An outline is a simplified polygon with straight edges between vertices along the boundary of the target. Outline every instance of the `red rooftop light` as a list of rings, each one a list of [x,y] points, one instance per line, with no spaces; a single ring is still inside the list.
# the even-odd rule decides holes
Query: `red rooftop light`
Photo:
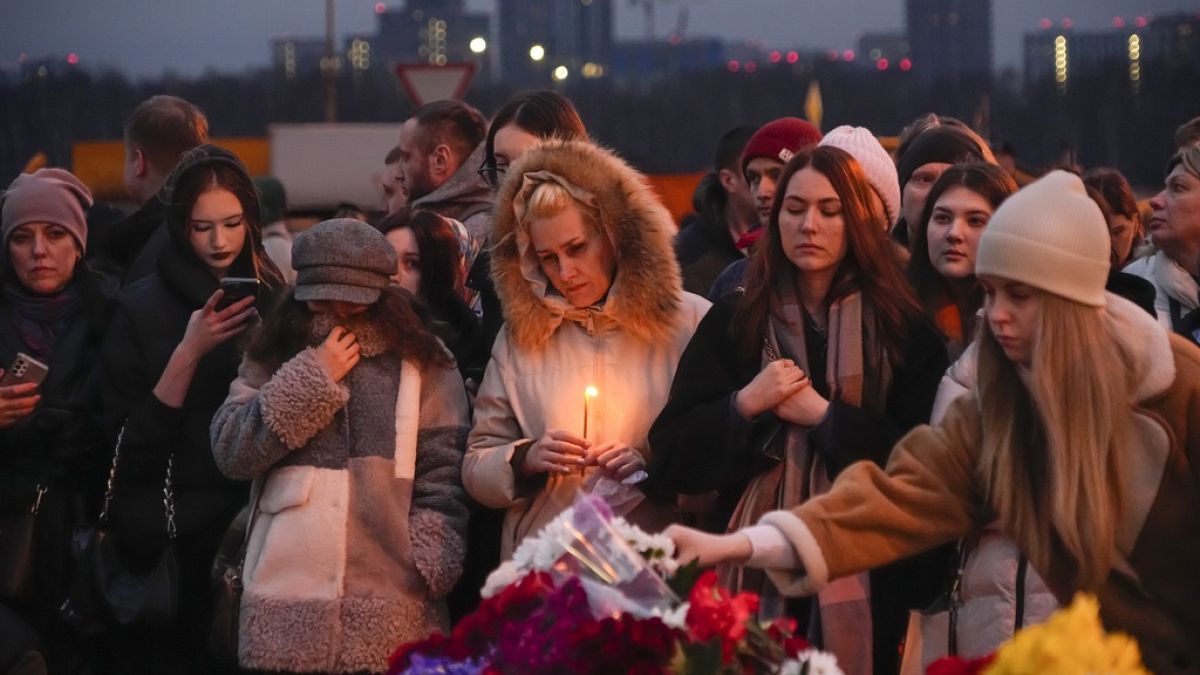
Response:
[[[1135,23],[1137,27],[1146,27],[1148,22],[1146,16],[1139,16],[1135,19]]]
[[[1061,19],[1061,27],[1067,29],[1071,28],[1075,25],[1072,19],[1068,17]]]
[[[876,66],[878,70],[882,71],[887,70],[889,66],[889,62],[887,58],[881,58],[876,61]]]
[[[744,69],[746,73],[754,73],[757,69],[757,63],[754,61],[747,61],[745,64]]]
[[[67,63],[71,65],[77,65],[79,62],[79,56],[75,53],[69,53],[66,59]]]
[[[899,67],[901,71],[906,72],[910,71],[912,67],[912,61],[907,58],[902,58],[899,63]]]
[[[782,60],[782,55],[780,51],[776,50],[770,53],[769,58],[772,63],[778,63]]]
[[[1053,26],[1053,22],[1048,18],[1044,18],[1039,21],[1039,27],[1043,29],[1049,29]]]
[[[794,64],[798,62],[799,57],[798,52],[794,51],[789,51],[787,55],[787,62],[790,64]]]
[[[730,60],[727,64],[727,69],[731,72],[735,73],[739,71],[740,65],[738,61],[734,60]]]
[[[842,56],[843,60],[848,61],[853,61],[855,57],[855,51],[847,49],[843,52]]]
[[[1112,20],[1112,26],[1115,28],[1123,28],[1125,25],[1125,20],[1121,17],[1114,17]]]

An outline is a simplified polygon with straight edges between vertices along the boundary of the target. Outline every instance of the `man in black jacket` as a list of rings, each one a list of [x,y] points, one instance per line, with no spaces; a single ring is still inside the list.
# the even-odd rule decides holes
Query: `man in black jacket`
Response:
[[[127,120],[124,132],[124,184],[129,195],[139,206],[138,210],[119,222],[103,227],[92,228],[88,247],[88,255],[100,269],[123,279],[124,286],[153,272],[159,254],[167,241],[164,207],[157,198],[157,194],[182,155],[187,151],[206,142],[208,138],[208,122],[203,112],[190,102],[174,96],[156,95],[141,103]]]
[[[739,126],[725,133],[718,143],[712,171],[704,176],[693,195],[693,206],[697,212],[681,230],[675,239],[675,252],[682,271],[684,290],[703,296],[707,294],[718,275],[730,264],[742,258],[744,254],[736,247],[736,241],[748,231],[757,225],[758,218],[753,197],[740,166],[741,155],[746,144],[755,132],[755,127]]]

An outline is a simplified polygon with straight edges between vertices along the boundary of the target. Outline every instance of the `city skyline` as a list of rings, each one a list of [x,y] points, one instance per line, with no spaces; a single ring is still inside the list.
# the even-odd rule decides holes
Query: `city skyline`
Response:
[[[271,64],[270,39],[285,36],[315,36],[323,34],[323,3],[318,0],[208,0],[204,3],[123,1],[80,6],[67,0],[45,0],[6,8],[0,32],[0,64],[14,65],[22,51],[32,60],[76,54],[80,65],[93,69],[112,67],[136,78],[155,78],[168,69],[182,76],[194,76],[211,69],[229,73]],[[758,40],[769,48],[851,49],[863,32],[904,31],[904,0],[802,3],[798,0],[661,0],[655,5],[655,36],[664,39],[678,23],[681,9],[687,8],[687,36],[718,37],[731,41]],[[1111,27],[1113,18],[1195,11],[1194,3],[1184,0],[1007,0],[993,4],[994,67],[1021,69],[1022,35],[1038,30],[1040,19],[1050,19],[1056,27],[1068,16],[1077,30],[1099,30]],[[336,26],[339,43],[347,35],[369,33],[376,29],[375,0],[338,0]],[[647,34],[643,9],[626,0],[613,0],[617,40],[642,39]],[[466,0],[470,11],[496,12],[497,0]],[[180,26],[191,26],[192,37],[180,33]],[[497,20],[493,16],[492,39],[497,36]],[[403,0],[393,0],[384,6],[399,7]],[[77,16],[77,21],[62,22],[62,16]],[[153,25],[165,26],[160,32],[147,31]],[[227,18],[240,15],[232,24]]]

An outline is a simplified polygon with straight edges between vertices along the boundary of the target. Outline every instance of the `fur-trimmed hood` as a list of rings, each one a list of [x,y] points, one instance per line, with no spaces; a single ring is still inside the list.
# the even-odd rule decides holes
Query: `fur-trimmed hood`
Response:
[[[546,171],[557,175],[595,196],[600,227],[614,247],[617,272],[602,309],[595,313],[604,322],[616,323],[619,329],[647,342],[658,343],[671,339],[682,311],[682,282],[671,244],[676,230],[673,219],[641,174],[609,150],[584,141],[552,141],[529,151],[511,167],[497,197],[494,215],[492,274],[513,342],[522,349],[539,348],[554,332],[572,307],[550,286],[530,246],[519,243],[522,238],[513,203],[527,173]]]

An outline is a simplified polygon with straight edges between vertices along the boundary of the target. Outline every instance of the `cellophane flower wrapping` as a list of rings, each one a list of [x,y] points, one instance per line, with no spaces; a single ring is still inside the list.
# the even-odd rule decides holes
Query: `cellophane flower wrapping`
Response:
[[[665,536],[648,534],[613,513],[602,498],[581,493],[573,504],[537,534],[524,540],[510,559],[490,575],[481,594],[484,599],[476,611],[460,620],[449,635],[436,634],[424,640],[402,646],[392,654],[390,675],[492,675],[552,673],[725,674],[789,672],[798,675],[832,675],[839,673],[831,656],[817,652],[795,634],[795,622],[786,618],[761,626],[754,615],[759,599],[752,593],[733,594],[719,586],[715,573],[678,569],[673,542]],[[668,582],[671,577],[681,590],[677,594]]]

